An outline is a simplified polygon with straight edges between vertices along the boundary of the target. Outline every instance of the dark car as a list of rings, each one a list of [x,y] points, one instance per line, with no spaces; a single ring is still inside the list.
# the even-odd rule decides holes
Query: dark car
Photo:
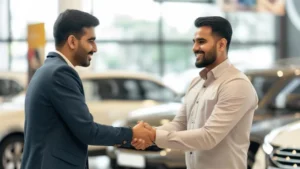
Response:
[[[268,69],[246,71],[246,76],[248,76],[256,90],[259,98],[259,104],[254,116],[253,126],[250,139],[251,141],[248,153],[248,169],[251,169],[255,161],[255,156],[257,151],[262,144],[265,136],[267,134],[274,128],[282,126],[295,120],[299,119],[299,115],[296,113],[300,108],[300,67],[293,67],[281,65]],[[176,151],[176,157],[173,158],[169,153],[170,152],[174,153],[175,150],[168,150],[151,147],[145,151],[138,151],[130,149],[124,149],[112,147],[108,147],[107,151],[112,163],[112,167],[115,168],[122,166],[127,167],[133,167],[137,168],[140,166],[135,166],[132,161],[129,165],[118,159],[118,153],[121,152],[127,154],[137,154],[144,159],[142,163],[145,168],[154,168],[158,166],[162,168],[185,168],[184,153]],[[133,112],[131,118],[123,121],[116,122],[115,125],[120,126],[133,126],[139,120],[143,120],[155,126],[160,125],[173,119],[176,113],[179,108],[178,104],[167,104],[163,106],[141,109]],[[168,162],[170,161],[176,161],[176,166]],[[181,153],[181,157],[178,159],[178,153]],[[283,120],[287,118],[291,120]],[[267,125],[269,120],[271,122]]]

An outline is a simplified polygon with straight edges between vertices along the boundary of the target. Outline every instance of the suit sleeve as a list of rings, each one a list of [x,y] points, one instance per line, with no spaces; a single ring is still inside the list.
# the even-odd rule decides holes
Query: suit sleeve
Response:
[[[52,78],[51,91],[51,101],[54,107],[56,112],[58,113],[69,128],[72,133],[80,140],[84,143],[90,145],[104,145],[109,146],[119,144],[124,144],[127,146],[132,140],[132,131],[130,128],[120,127],[115,127],[98,124],[93,121],[93,117],[90,113],[88,108],[85,102],[84,96],[80,90],[82,88],[80,79],[77,74],[72,68],[68,66],[64,66],[55,71]]]

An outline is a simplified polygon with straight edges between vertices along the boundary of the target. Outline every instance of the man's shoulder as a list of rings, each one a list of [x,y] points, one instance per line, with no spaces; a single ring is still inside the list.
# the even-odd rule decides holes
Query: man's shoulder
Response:
[[[224,80],[230,81],[231,80],[237,80],[235,79],[245,80],[250,82],[249,79],[245,73],[233,66],[229,68],[228,71],[225,72]]]

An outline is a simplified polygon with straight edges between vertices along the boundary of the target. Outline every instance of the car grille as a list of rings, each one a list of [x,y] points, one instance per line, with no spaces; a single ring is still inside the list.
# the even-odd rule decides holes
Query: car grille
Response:
[[[272,162],[278,166],[278,167],[286,169],[296,168],[300,169],[300,149],[286,148],[279,148],[273,152],[273,154],[271,158]]]

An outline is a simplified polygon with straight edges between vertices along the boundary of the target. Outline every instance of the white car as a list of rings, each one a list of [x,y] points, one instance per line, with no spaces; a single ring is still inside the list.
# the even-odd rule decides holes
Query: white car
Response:
[[[108,125],[111,125],[114,121],[127,118],[128,113],[136,109],[148,107],[173,101],[178,94],[166,86],[159,80],[151,76],[146,74],[126,72],[114,72],[96,73],[80,73],[84,88],[87,104],[91,113],[92,113],[95,122]],[[23,145],[24,108],[25,95],[24,94],[15,98],[9,103],[2,104],[0,107],[0,117],[1,121],[0,126],[0,169],[7,168],[18,168],[21,160]],[[89,146],[89,153],[98,155],[106,152],[105,147],[97,146]]]
[[[26,74],[21,72],[0,72],[0,102],[4,102],[5,100],[15,96],[19,94],[25,90],[25,88],[27,81]]]
[[[265,138],[264,143],[257,153],[255,166],[254,164],[253,169],[300,169],[300,122],[299,120],[278,128],[273,129]]]

